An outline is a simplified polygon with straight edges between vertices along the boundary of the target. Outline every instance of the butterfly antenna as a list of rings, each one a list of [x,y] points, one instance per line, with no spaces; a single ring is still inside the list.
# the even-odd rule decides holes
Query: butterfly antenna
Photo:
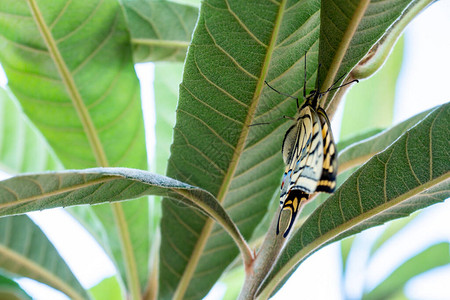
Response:
[[[298,98],[293,96],[286,93],[283,93],[277,90],[273,87],[270,85],[269,85],[267,81],[264,81],[267,86],[274,91],[279,94],[285,96],[289,97],[293,99],[297,100],[297,106],[298,104]]]
[[[306,79],[307,75],[306,62],[306,57],[307,53],[305,50],[305,54],[304,69],[304,79],[303,96],[306,101]],[[299,106],[298,102],[297,104],[297,108]]]
[[[332,86],[324,92],[319,95],[321,96],[329,92],[340,88],[355,82],[357,83],[360,81],[357,79],[355,79],[339,86],[335,87]],[[343,76],[341,76],[341,77],[338,81],[341,79],[342,79]]]
[[[311,102],[311,105],[315,108],[317,108],[318,100],[318,99],[321,94],[319,90],[320,87],[319,83],[320,77],[319,78],[320,72],[321,64],[319,63],[317,71],[317,81],[316,79],[317,85],[317,90],[313,91],[315,93],[312,96],[313,98]]]

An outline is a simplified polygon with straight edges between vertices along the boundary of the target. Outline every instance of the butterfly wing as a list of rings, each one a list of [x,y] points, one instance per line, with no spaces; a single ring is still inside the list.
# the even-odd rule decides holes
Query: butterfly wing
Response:
[[[286,134],[283,144],[282,152],[286,167],[281,187],[280,202],[282,205],[288,193],[292,190],[301,190],[307,193],[312,193],[315,191],[322,172],[323,156],[323,140],[321,134],[321,126],[319,118],[317,114],[311,106],[305,105],[300,111],[296,124],[291,127]]]
[[[283,236],[285,239],[291,229],[296,218],[298,212],[303,203],[307,201],[309,197],[308,194],[300,190],[293,190],[289,192],[289,193],[282,207],[278,217],[277,230],[277,236],[280,231],[280,218],[283,211],[287,211],[290,213],[290,217],[288,225],[284,231]]]
[[[337,152],[332,133],[331,129],[330,122],[326,113],[321,107],[317,111],[318,117],[319,117],[322,129],[323,149],[324,156],[323,159],[323,168],[321,177],[316,189],[317,192],[322,192],[333,193],[336,187],[337,165]]]

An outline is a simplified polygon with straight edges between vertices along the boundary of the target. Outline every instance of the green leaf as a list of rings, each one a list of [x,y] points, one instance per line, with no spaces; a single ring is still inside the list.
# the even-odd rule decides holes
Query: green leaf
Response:
[[[5,300],[31,300],[32,298],[13,280],[0,274],[0,299]]]
[[[450,264],[450,254],[449,256],[450,248],[449,243],[443,242],[432,246],[411,258],[400,266],[381,283],[369,292],[364,294],[362,298],[366,300],[373,299],[391,299],[392,296],[403,290],[406,283],[412,278],[434,268]]]
[[[191,39],[192,33],[198,17],[198,8],[192,6],[175,3],[168,1],[132,0],[122,0],[125,10],[134,48],[133,54],[135,62],[156,61],[176,61],[183,62],[185,58],[186,52]]]
[[[5,172],[12,174],[28,172],[35,172],[45,170],[55,170],[62,169],[62,166],[55,154],[42,135],[28,119],[22,111],[14,96],[11,92],[0,87],[0,169]]]
[[[403,51],[403,39],[401,39],[398,44],[394,47],[391,54],[386,62],[379,71],[367,80],[362,80],[351,89],[346,95],[343,119],[341,125],[340,135],[342,139],[346,139],[353,135],[377,128],[387,128],[392,125],[394,109],[395,92],[398,77],[402,63]]]
[[[115,1],[90,2],[83,5],[60,2],[57,7],[53,1],[40,1],[38,5],[34,0],[29,0],[29,6],[24,2],[8,1],[2,1],[0,8],[0,44],[3,50],[0,54],[0,59],[8,79],[8,85],[19,100],[25,112],[47,139],[66,168],[82,168],[100,165],[126,165],[130,167],[141,167],[146,161],[142,115],[139,98],[139,86],[133,67],[131,56],[131,49],[121,9]],[[20,21],[21,26],[10,26]],[[127,153],[135,153],[132,157]]]
[[[392,49],[409,23],[421,12],[435,1],[433,0],[415,0],[417,1],[412,1],[402,13],[400,17],[391,25],[381,39],[374,45],[372,47],[365,57],[358,64],[352,71],[351,77],[361,79],[370,77],[372,75],[383,65],[390,54]],[[399,297],[404,297],[404,295],[399,295]]]
[[[130,40],[122,9],[115,0],[73,2],[44,0],[12,1],[8,0],[0,2],[0,59],[8,79],[9,86],[22,105],[24,111],[45,137],[66,168],[84,168],[98,166],[120,166],[147,169],[144,130],[139,91],[139,84],[134,70]],[[149,242],[144,236],[148,236],[148,207],[147,198],[137,202],[85,208],[86,212],[80,208],[71,211],[99,241],[107,253],[111,254],[123,278],[127,277],[128,287],[135,296],[138,292],[140,284],[143,288],[147,282]],[[81,219],[87,215],[96,216],[96,224],[91,223],[89,219]],[[104,224],[100,229],[98,224]]]
[[[86,299],[90,298],[57,251],[38,226],[31,221],[28,216],[23,215],[4,218],[0,218],[0,267],[4,270],[16,275],[28,277],[49,285],[62,292],[72,299]],[[3,201],[4,198],[0,197]]]
[[[249,127],[250,124],[278,118],[284,113],[294,116],[296,108],[295,101],[283,101],[280,96],[264,86],[265,76],[273,85],[287,93],[297,93],[302,85],[297,82],[303,73],[304,51],[312,49],[308,54],[309,80],[313,75],[312,69],[316,66],[318,29],[319,21],[318,0],[291,3],[290,11],[283,1],[280,6],[271,2],[264,3],[243,1],[230,3],[215,1],[203,2],[200,17],[186,61],[177,114],[177,118],[167,175],[202,187],[216,196],[238,226],[244,237],[249,239],[255,228],[266,214],[268,205],[279,185],[283,166],[280,153],[282,136],[287,129],[287,123],[281,126],[279,122],[266,126]],[[159,296],[163,299],[200,299],[205,295],[238,253],[234,245],[222,229],[192,210],[163,200],[162,241],[160,256],[160,288]],[[269,63],[274,66],[269,72]],[[298,63],[299,68],[293,66]]]
[[[353,0],[350,2],[342,0],[323,0],[321,3],[321,16],[320,49],[319,58],[325,72],[321,72],[319,80],[321,87],[321,91],[329,88],[337,79],[346,74],[366,55],[373,45],[374,41],[378,41],[412,1],[412,0],[371,1],[367,0]],[[327,108],[333,95],[337,91],[332,91],[325,96],[321,103],[325,103]],[[338,103],[333,103],[335,108]],[[343,81],[341,79],[338,84]]]
[[[156,142],[155,160],[154,163],[156,166],[155,172],[159,174],[166,174],[167,162],[169,158],[169,151],[173,138],[173,128],[175,124],[175,116],[177,105],[179,88],[178,88],[182,78],[183,66],[181,63],[155,63],[155,77],[154,81],[155,99],[156,123],[155,122]]]
[[[98,168],[78,171],[65,171],[40,174],[17,176],[0,182],[0,216],[25,213],[33,211],[57,207],[63,207],[84,204],[96,204],[106,202],[113,202],[136,198],[146,195],[156,195],[168,197],[177,203],[182,202],[201,210],[221,224],[237,243],[247,263],[252,256],[235,225],[222,207],[211,194],[203,190],[167,177],[136,169],[114,168]]]
[[[288,127],[289,122],[274,121],[285,115],[292,118],[296,111],[296,101],[276,93],[264,85],[265,79],[277,90],[294,96],[302,94],[305,52],[307,52],[307,90],[314,89],[318,63],[320,1],[313,0],[270,2],[227,2],[213,0],[202,2],[199,19],[186,60],[177,113],[177,119],[167,175],[205,189],[212,193],[227,210],[240,229],[244,237],[248,239],[267,211],[268,203],[279,188],[283,165],[280,153],[282,139]],[[163,201],[160,289],[159,296],[163,299],[198,299],[203,297],[238,253],[230,239],[226,237],[222,229],[192,210]],[[370,24],[379,35],[366,35],[363,45],[358,49],[367,52],[385,30],[396,18],[386,20],[371,16],[374,22]],[[345,69],[348,73],[358,61],[346,65]],[[272,122],[268,125],[248,127],[254,123]],[[401,13],[394,10],[392,15]],[[383,26],[376,25],[382,20]]]
[[[112,300],[121,300],[125,299],[122,295],[122,293],[118,280],[116,276],[111,276],[113,277],[106,278],[104,279],[99,283],[93,287],[89,289],[89,290],[92,295],[93,299],[101,300],[105,299]]]
[[[344,149],[363,140],[368,139],[383,131],[385,129],[381,129],[377,128],[377,129],[368,130],[368,131],[357,134],[338,142],[336,146],[339,152],[343,149]]]
[[[375,154],[383,150],[391,144],[405,132],[417,124],[430,113],[433,109],[431,109],[420,113],[400,123],[395,126],[377,134],[365,140],[362,140],[349,146],[339,153],[339,172],[342,172],[365,162]]]
[[[450,116],[450,104],[444,104],[431,112],[425,119],[402,135],[398,140],[381,153],[375,156],[352,175],[330,198],[320,206],[291,238],[284,249],[279,260],[266,281],[261,297],[266,297],[271,294],[302,261],[313,252],[330,243],[359,232],[363,230],[386,222],[390,220],[406,216],[417,210],[444,200],[450,196],[450,171],[449,166],[450,156],[447,136],[450,134],[448,123]]]

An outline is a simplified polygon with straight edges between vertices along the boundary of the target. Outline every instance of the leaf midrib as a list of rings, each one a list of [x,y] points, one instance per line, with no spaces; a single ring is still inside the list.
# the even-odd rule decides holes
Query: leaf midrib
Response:
[[[63,83],[73,104],[87,137],[98,167],[108,167],[109,165],[104,149],[92,119],[87,108],[84,103],[76,85],[75,81],[64,60],[58,48],[55,40],[43,17],[35,0],[27,0],[37,27],[40,31],[49,52],[61,77]],[[128,284],[132,299],[136,299],[140,298],[140,286],[136,263],[129,233],[128,226],[121,203],[112,203],[111,207],[113,214],[115,224],[119,233],[119,238],[124,261]],[[113,31],[116,27],[114,26],[109,30]],[[116,13],[116,22],[118,17]]]
[[[102,178],[95,180],[83,183],[84,184],[75,185],[65,188],[59,189],[49,192],[25,198],[17,201],[4,203],[0,204],[0,211],[5,208],[12,206],[22,205],[30,202],[44,198],[60,195],[69,192],[96,185],[123,178],[122,177],[116,176],[112,176],[107,178]],[[5,186],[0,186],[0,188],[10,190]],[[9,192],[13,193],[12,191]]]
[[[333,85],[336,76],[339,70],[342,61],[347,51],[351,41],[370,3],[370,0],[361,0],[355,10],[351,20],[338,47],[336,51],[329,69],[327,73],[326,77],[320,88],[322,90],[326,90]],[[321,100],[321,106],[329,108],[323,104],[329,104],[328,97],[329,93],[327,93]]]
[[[230,184],[236,170],[245,145],[245,141],[248,136],[250,126],[252,122],[261,93],[264,86],[264,80],[268,72],[272,55],[275,49],[277,39],[285,9],[286,1],[288,0],[282,0],[279,5],[279,9],[276,17],[272,36],[268,46],[265,58],[262,67],[260,76],[258,80],[253,99],[248,111],[244,124],[232,157],[231,162],[225,175],[223,183],[220,188],[216,199],[221,203],[225,200]],[[176,290],[172,299],[183,299],[186,291],[189,285],[212,230],[214,223],[212,219],[208,218],[197,241],[191,256],[181,277]]]
[[[62,81],[68,92],[71,100],[87,136],[98,166],[106,167],[109,165],[106,156],[105,152],[99,138],[97,131],[75,83],[75,81],[64,60],[59,50],[50,30],[45,22],[38,6],[35,0],[27,0],[34,19],[39,30],[40,31],[49,52],[60,74]]]
[[[140,45],[153,46],[174,47],[181,47],[187,49],[190,43],[191,42],[179,40],[162,40],[146,38],[132,38],[131,40],[133,44]]]

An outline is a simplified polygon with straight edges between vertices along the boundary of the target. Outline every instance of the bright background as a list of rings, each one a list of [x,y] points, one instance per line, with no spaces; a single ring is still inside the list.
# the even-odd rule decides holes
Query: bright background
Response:
[[[402,68],[397,85],[396,99],[394,115],[394,124],[402,121],[420,112],[450,100],[449,86],[450,82],[450,1],[439,1],[427,9],[410,24],[405,33],[405,50]],[[365,262],[369,245],[382,230],[383,226],[367,230],[354,241],[359,245],[354,255],[359,259],[350,262],[349,275],[345,283],[346,295],[354,299],[360,298],[364,286],[373,287],[383,280],[388,274],[408,258],[437,242],[445,241],[450,242],[450,204],[448,200],[442,204],[435,205],[427,209],[399,234],[398,238],[386,244],[366,269]],[[77,222],[60,208],[28,214],[40,226],[59,251],[83,286],[90,288],[105,278],[115,274],[115,269],[101,248]],[[335,243],[322,249],[307,259],[273,299],[297,299],[300,295],[305,299],[343,299],[340,256],[339,244]],[[406,295],[411,299],[450,299],[450,267],[442,267],[419,276],[410,281],[406,288]],[[136,70],[141,81],[143,108],[147,114],[146,125],[149,129],[147,139],[154,146],[154,138],[153,91],[152,86],[154,65],[149,63],[137,65]],[[67,299],[64,295],[46,286],[29,279],[19,279],[18,283],[35,299]],[[207,296],[208,300],[221,298],[225,291],[225,287],[219,284]],[[6,79],[4,73],[0,68],[0,85],[6,86]],[[333,123],[333,132],[338,136],[339,125],[336,117]],[[150,157],[153,158],[153,149],[149,149]],[[9,175],[2,173],[0,178],[5,178]],[[368,279],[364,283],[362,273]]]

